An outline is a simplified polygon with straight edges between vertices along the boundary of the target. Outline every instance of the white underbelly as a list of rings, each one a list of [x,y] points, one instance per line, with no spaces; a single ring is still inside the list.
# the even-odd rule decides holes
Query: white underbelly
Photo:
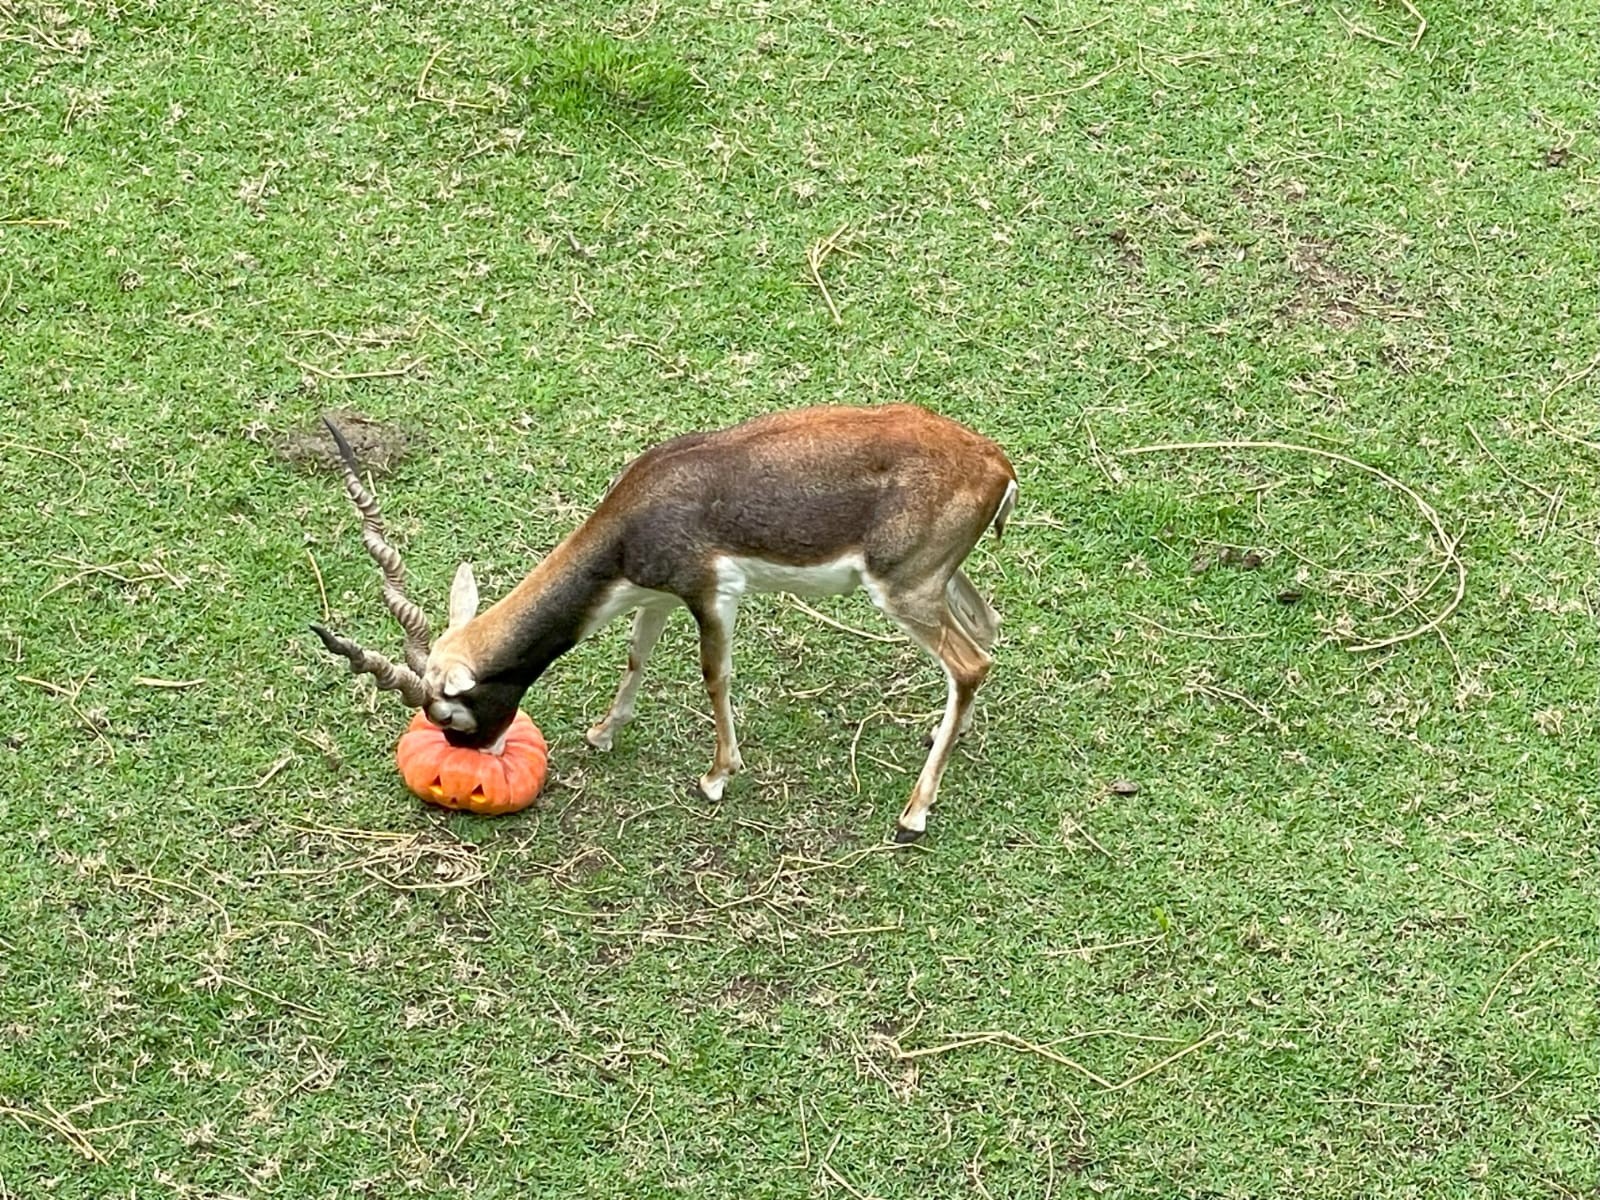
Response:
[[[722,556],[716,562],[719,591],[728,594],[782,592],[810,596],[827,596],[848,593],[863,585],[864,563],[860,554],[851,554],[815,564],[796,565],[738,556]]]
[[[596,632],[619,615],[644,607],[675,606],[681,602],[680,598],[670,593],[640,587],[624,579],[609,588],[589,615],[579,633],[580,640]]]

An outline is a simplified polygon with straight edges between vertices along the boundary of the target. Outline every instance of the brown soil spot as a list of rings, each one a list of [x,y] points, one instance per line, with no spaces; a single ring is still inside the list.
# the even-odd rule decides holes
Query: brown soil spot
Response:
[[[420,440],[415,434],[396,424],[382,422],[351,410],[337,410],[329,414],[349,444],[361,468],[378,474],[390,471],[420,446]],[[276,434],[271,440],[272,449],[281,459],[297,466],[331,470],[337,463],[337,451],[333,440],[320,417],[303,426]]]
[[[1391,315],[1385,311],[1401,308],[1403,298],[1393,281],[1363,275],[1340,266],[1336,258],[1336,246],[1331,241],[1317,238],[1302,238],[1289,245],[1287,262],[1297,281],[1297,298],[1289,307],[1295,316],[1317,315],[1335,329],[1349,329],[1367,315]]]

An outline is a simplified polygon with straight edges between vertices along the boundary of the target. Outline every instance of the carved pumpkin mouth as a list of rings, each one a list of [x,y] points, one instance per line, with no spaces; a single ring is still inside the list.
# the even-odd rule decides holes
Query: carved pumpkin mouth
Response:
[[[440,779],[436,777],[432,782],[426,785],[427,798],[433,801],[443,803],[447,798]],[[482,786],[478,785],[474,787],[465,799],[471,801],[481,801],[486,799]]]

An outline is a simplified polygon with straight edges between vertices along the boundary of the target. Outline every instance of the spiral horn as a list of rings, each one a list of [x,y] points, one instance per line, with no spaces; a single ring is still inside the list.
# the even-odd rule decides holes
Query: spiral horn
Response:
[[[380,653],[368,650],[320,625],[313,624],[311,628],[331,653],[344,657],[349,661],[352,674],[372,674],[379,689],[399,692],[408,706],[420,708],[426,704],[425,689],[421,677],[407,666],[395,663]]]
[[[387,540],[377,500],[361,481],[355,456],[340,430],[330,417],[324,416],[323,421],[333,438],[338,451],[341,474],[351,500],[361,516],[363,544],[380,569],[383,579],[382,591],[385,604],[405,632],[405,661],[411,672],[419,676],[424,672],[431,642],[428,619],[419,606],[407,598],[405,568],[399,553]]]

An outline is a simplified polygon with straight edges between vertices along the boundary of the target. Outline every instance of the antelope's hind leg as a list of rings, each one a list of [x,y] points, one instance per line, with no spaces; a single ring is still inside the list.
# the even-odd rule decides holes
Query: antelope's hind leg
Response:
[[[615,697],[606,715],[586,732],[585,740],[593,749],[608,752],[613,746],[615,732],[632,720],[638,692],[643,680],[647,662],[658,641],[667,620],[676,603],[658,603],[643,605],[635,612],[629,644],[627,665]]]
[[[946,586],[945,593],[947,607],[976,645],[986,654],[991,652],[997,638],[1000,618],[991,605],[959,568],[952,575]]]
[[[945,588],[945,605],[950,614],[984,655],[989,655],[998,637],[999,615],[959,568],[953,574]],[[971,727],[976,704],[967,704],[956,732],[957,740],[967,734]],[[930,748],[934,745],[938,732],[937,726],[924,737],[924,746]]]
[[[974,696],[988,674],[992,661],[985,644],[992,645],[992,632],[988,624],[972,633],[951,608],[947,591],[941,590],[931,597],[886,598],[883,607],[902,628],[939,661],[947,676],[948,694],[944,716],[933,734],[929,754],[897,823],[896,840],[904,843],[918,839],[925,831],[928,811],[936,801],[942,777],[957,736],[970,725]]]

